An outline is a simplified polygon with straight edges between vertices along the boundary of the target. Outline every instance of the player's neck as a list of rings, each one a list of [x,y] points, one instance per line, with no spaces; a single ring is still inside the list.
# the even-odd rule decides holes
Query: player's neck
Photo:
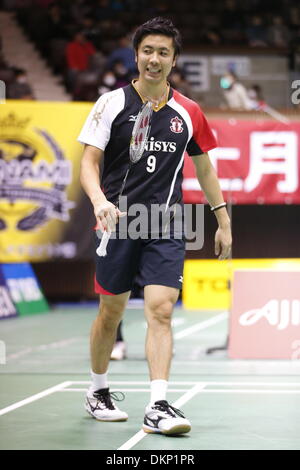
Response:
[[[134,86],[144,101],[151,101],[155,107],[159,107],[162,102],[167,101],[169,89],[169,85],[166,81],[156,86],[152,86],[138,79],[138,80],[134,82]]]

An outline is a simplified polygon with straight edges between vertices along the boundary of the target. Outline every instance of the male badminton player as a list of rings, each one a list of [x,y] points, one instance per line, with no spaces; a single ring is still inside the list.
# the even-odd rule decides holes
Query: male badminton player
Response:
[[[146,147],[141,158],[130,168],[122,195],[127,197],[127,205],[138,203],[149,207],[154,204],[173,204],[182,201],[181,185],[182,181],[183,156],[186,150],[194,162],[199,182],[218,220],[218,227],[215,237],[215,250],[220,259],[228,258],[231,245],[230,222],[215,171],[209,160],[208,151],[216,147],[216,141],[198,104],[185,97],[170,87],[167,78],[176,62],[181,46],[180,34],[169,19],[154,18],[137,28],[133,41],[139,75],[131,84],[102,95],[95,104],[83,127],[78,140],[85,144],[81,167],[81,183],[92,203],[98,226],[102,232],[110,232],[120,225],[122,214],[117,202],[129,161],[129,149],[134,125],[143,103],[152,103],[151,125]],[[100,421],[125,421],[128,417],[127,413],[119,409],[114,402],[118,397],[109,391],[108,374],[109,361],[118,328],[136,275],[139,280],[139,284],[144,287],[145,316],[147,321],[146,354],[149,370],[151,395],[145,410],[143,430],[150,433],[179,434],[189,432],[192,426],[182,413],[167,402],[167,389],[172,353],[171,316],[181,288],[185,248],[184,238],[176,238],[170,233],[170,238],[128,239],[108,239],[106,256],[96,256],[95,289],[100,295],[99,314],[92,325],[90,346],[91,354],[91,385],[86,397],[85,408],[90,415]]]

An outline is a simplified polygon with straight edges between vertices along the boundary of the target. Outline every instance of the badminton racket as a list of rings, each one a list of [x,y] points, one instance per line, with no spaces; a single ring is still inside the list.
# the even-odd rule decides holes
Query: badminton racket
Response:
[[[144,152],[146,144],[148,139],[151,126],[151,118],[153,110],[152,103],[148,101],[142,107],[138,114],[134,125],[130,142],[129,151],[129,164],[123,180],[121,188],[116,206],[118,207],[120,199],[123,193],[128,175],[130,170],[132,166],[140,160]],[[96,251],[97,255],[101,257],[106,256],[107,253],[106,248],[111,235],[111,231],[107,230],[103,233],[99,246]]]

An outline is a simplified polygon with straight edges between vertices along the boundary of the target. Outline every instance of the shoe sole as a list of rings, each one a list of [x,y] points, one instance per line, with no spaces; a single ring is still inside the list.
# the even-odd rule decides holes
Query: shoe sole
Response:
[[[181,425],[175,426],[169,430],[162,430],[154,428],[149,427],[145,425],[143,425],[143,431],[147,433],[158,433],[166,435],[170,435],[181,434],[189,432],[191,430],[191,426],[187,425]]]
[[[124,418],[110,419],[101,419],[93,415],[90,411],[85,408],[86,411],[90,416],[98,421],[105,422],[118,422],[127,421],[128,419],[128,417]]]

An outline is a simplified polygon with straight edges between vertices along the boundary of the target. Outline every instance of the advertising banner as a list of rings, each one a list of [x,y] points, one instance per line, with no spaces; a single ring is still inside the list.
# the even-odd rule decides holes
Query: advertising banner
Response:
[[[230,319],[229,352],[229,357],[236,359],[300,359],[300,298],[299,294],[300,272],[290,271],[254,271],[238,271],[234,272],[233,293],[233,304]]]
[[[90,103],[58,103],[8,101],[0,107],[0,262],[45,261],[60,258],[73,258],[85,256],[88,242],[85,237],[90,237],[87,228],[95,222],[89,219],[89,207],[83,209],[85,195],[80,187],[79,174],[82,145],[75,140],[91,107]],[[80,220],[80,227],[85,227],[84,232],[77,226]]]
[[[47,302],[44,297],[33,270],[29,263],[10,263],[0,265],[0,270],[2,273],[4,279],[5,285],[9,291],[10,297],[14,303],[17,311],[20,316],[46,312],[50,310]]]
[[[227,120],[216,119],[208,121],[217,137],[218,147],[208,153],[216,170],[225,199],[237,204],[300,204],[299,166],[300,156],[300,122],[292,122],[288,124],[279,123],[269,120],[258,120],[248,121],[232,119]],[[205,199],[195,175],[192,159],[186,156],[185,161],[183,187],[184,199],[186,203],[204,203]]]
[[[300,258],[295,258],[277,259],[267,258],[265,259],[234,259],[225,260],[189,259],[185,260],[184,269],[182,299],[184,308],[199,310],[214,310],[225,309],[227,310],[231,308],[233,274],[237,270],[245,269],[262,270],[268,269],[275,271],[287,270],[290,271],[300,271]]]
[[[0,319],[12,317],[17,316],[17,311],[15,307],[8,288],[7,286],[0,265]]]

